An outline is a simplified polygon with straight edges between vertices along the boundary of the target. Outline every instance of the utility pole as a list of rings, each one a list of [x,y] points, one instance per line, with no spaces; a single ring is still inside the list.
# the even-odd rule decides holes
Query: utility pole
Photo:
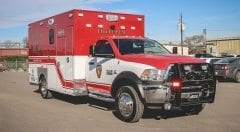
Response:
[[[179,19],[180,22],[178,24],[178,29],[180,30],[181,36],[181,53],[183,56],[183,32],[186,27],[185,23],[183,21],[182,12],[180,15],[180,21]]]
[[[205,53],[207,50],[207,38],[206,37],[207,33],[207,29],[205,27],[203,30],[204,39],[204,43]]]
[[[181,39],[181,53],[183,56],[183,21],[182,14],[181,12],[180,19],[180,25]]]

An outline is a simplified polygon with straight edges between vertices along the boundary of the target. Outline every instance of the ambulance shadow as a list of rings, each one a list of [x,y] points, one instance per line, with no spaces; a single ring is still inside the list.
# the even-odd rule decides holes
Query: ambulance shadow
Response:
[[[76,105],[83,104],[87,104],[88,102],[88,97],[82,96],[84,97],[77,97],[68,95],[55,92],[51,91],[53,92],[51,92],[53,96],[51,99],[55,99],[70,103]],[[39,89],[38,89],[32,92],[38,93],[41,97],[40,93]]]
[[[106,102],[99,100],[91,98],[87,96],[74,97],[74,96],[67,95],[63,95],[58,93],[54,93],[54,98],[57,99],[70,103],[75,105],[88,104],[88,106],[96,108],[101,110],[108,111],[112,111],[112,110],[114,107],[115,106],[111,103]]]
[[[175,118],[179,117],[188,116],[184,111],[178,110],[174,110],[168,111],[161,109],[145,109],[144,113],[142,118],[145,119],[157,119],[155,120],[166,119]]]
[[[112,103],[106,102],[92,98],[91,98],[87,96],[80,96],[82,97],[76,96],[77,97],[64,94],[61,94],[56,92],[52,92],[53,98],[56,99],[69,103],[76,105],[87,104],[91,107],[97,108],[98,109],[106,111],[112,111],[114,108],[114,104]],[[40,94],[40,92],[37,88],[37,90],[33,91],[34,92]]]
[[[76,97],[68,95],[60,94],[61,93],[52,92],[53,94],[53,98],[56,99],[76,105],[87,104],[88,104],[88,106],[99,109],[100,110],[108,111],[112,111],[112,113],[116,118],[120,118],[117,113],[115,109],[114,103],[111,103],[103,101],[88,97],[89,96]],[[146,108],[144,111],[144,113],[142,119],[156,119],[156,120],[173,118],[185,116],[187,116],[187,114],[181,110],[167,111],[159,109],[150,109]],[[34,92],[40,94],[40,92],[39,90],[35,90]]]
[[[187,116],[184,112],[180,111],[168,111],[153,109],[146,109],[145,108],[144,113],[142,117],[142,119],[153,119],[158,120],[165,119],[165,120],[167,119],[180,117],[185,116]],[[115,117],[119,119],[121,119],[117,113],[118,112],[114,111],[112,112]]]
[[[114,103],[107,102],[99,100],[93,98],[89,98],[88,101],[89,101],[88,104],[91,108],[92,107],[102,110],[107,111],[112,111],[116,108],[114,108]]]

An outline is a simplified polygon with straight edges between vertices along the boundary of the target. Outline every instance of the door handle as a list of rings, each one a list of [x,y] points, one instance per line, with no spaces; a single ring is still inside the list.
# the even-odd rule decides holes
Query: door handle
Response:
[[[91,65],[94,65],[94,62],[90,62],[87,64]]]

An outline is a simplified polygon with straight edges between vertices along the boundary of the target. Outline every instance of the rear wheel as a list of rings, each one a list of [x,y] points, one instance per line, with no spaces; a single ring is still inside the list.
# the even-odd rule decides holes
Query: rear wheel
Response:
[[[116,100],[116,111],[119,117],[122,121],[129,122],[135,122],[139,121],[143,114],[144,108],[144,106],[139,97],[137,93],[133,87],[129,86],[123,86],[117,91]]]
[[[42,98],[47,99],[53,98],[52,97],[52,95],[51,90],[50,92],[47,88],[47,83],[45,77],[41,77],[39,84],[39,90],[41,94]]]
[[[237,71],[235,75],[235,81],[238,83],[240,83],[240,71]]]

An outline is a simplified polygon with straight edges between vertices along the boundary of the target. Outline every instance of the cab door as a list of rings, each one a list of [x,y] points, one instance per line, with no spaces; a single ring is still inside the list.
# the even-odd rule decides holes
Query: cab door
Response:
[[[90,92],[94,92],[106,94],[110,94],[111,90],[111,85],[113,81],[117,74],[116,68],[118,61],[115,57],[111,43],[107,40],[99,40],[96,44],[95,48],[94,49],[94,55],[93,55],[89,58],[88,65],[87,74],[86,72],[87,87]]]

